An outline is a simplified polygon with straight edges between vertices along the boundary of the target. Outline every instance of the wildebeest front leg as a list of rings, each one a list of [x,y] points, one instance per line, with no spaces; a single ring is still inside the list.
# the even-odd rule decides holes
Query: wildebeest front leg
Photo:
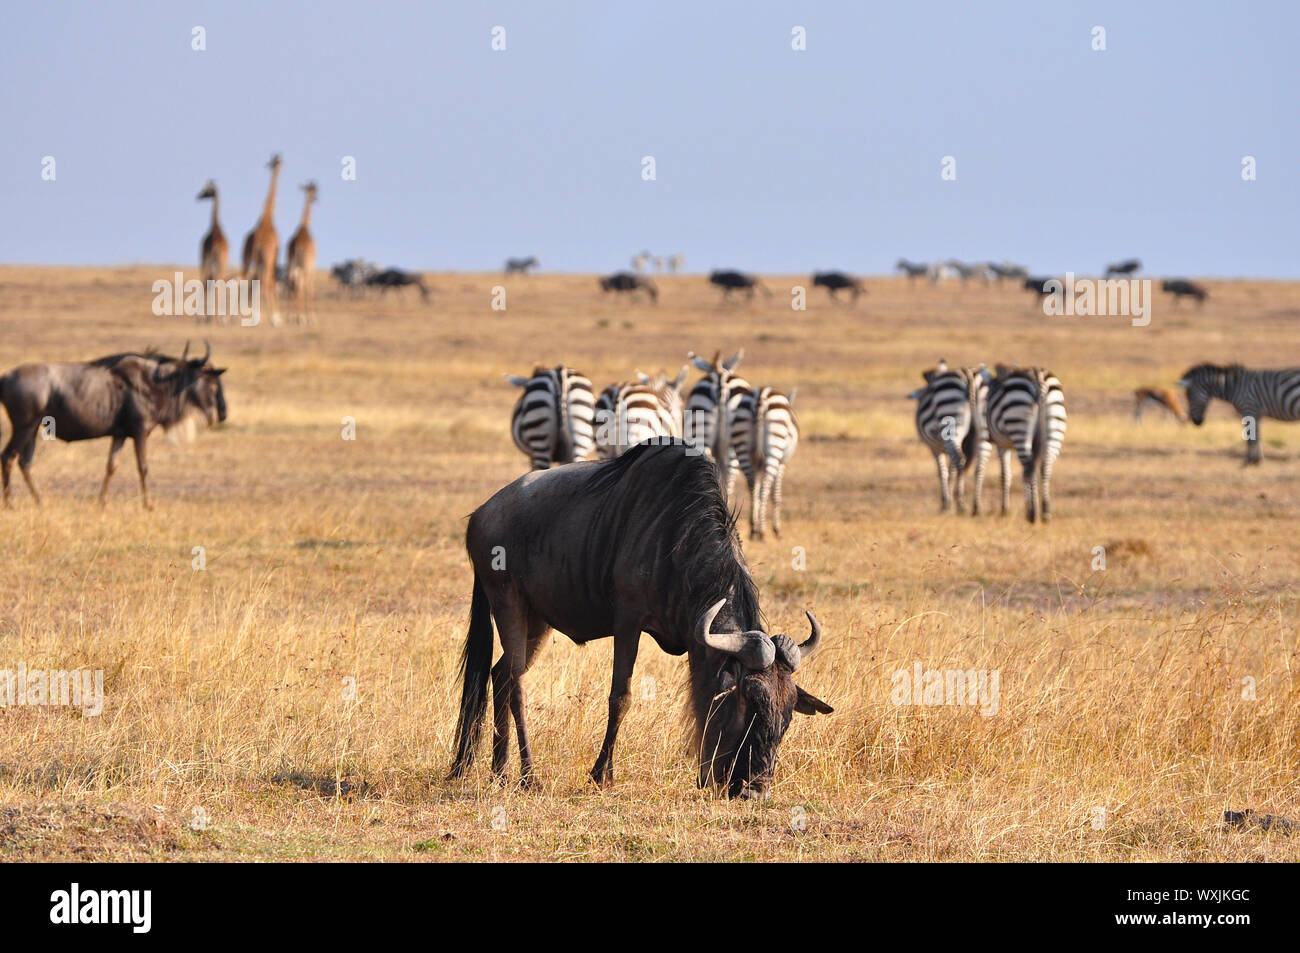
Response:
[[[19,443],[18,463],[24,479],[37,505],[41,505],[41,497],[35,486],[31,473],[31,466],[35,451],[36,429],[32,428]]]
[[[126,437],[113,436],[104,478],[99,496],[100,505],[105,505],[107,501],[107,494],[110,480],[117,468],[117,456],[125,442]]]
[[[607,787],[613,783],[613,751],[616,738],[621,722],[629,707],[631,699],[630,684],[639,647],[640,631],[629,626],[617,630],[614,637],[614,651],[613,674],[609,699],[607,730],[597,759],[590,773],[591,778],[601,787]]]
[[[153,510],[153,503],[150,497],[147,481],[148,467],[146,453],[146,435],[137,435],[132,438],[136,459],[142,495],[142,503],[145,509]]]

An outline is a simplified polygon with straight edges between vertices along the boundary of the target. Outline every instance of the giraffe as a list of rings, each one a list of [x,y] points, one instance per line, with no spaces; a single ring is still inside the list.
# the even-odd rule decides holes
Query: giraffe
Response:
[[[260,297],[269,304],[273,324],[278,325],[276,266],[278,255],[278,237],[273,222],[278,176],[282,162],[280,155],[274,154],[268,164],[271,171],[270,186],[260,219],[245,240],[243,248],[243,278],[260,280]]]
[[[313,280],[315,265],[315,245],[308,229],[311,207],[317,201],[317,184],[312,181],[299,187],[305,192],[305,202],[300,225],[289,241],[287,248],[287,285],[294,298],[293,307],[298,320],[314,324],[313,301]]]
[[[215,181],[209,180],[195,200],[212,199],[212,216],[210,229],[201,242],[200,268],[203,281],[221,279],[227,269],[228,253],[228,243],[220,226],[218,218],[218,193]]]

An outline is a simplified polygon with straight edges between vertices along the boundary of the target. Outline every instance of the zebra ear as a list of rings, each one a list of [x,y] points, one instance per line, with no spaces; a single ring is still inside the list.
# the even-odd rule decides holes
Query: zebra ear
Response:
[[[690,360],[698,370],[708,372],[713,369],[713,365],[708,361],[692,352],[688,356]]]
[[[687,378],[689,371],[689,365],[683,365],[673,383],[673,389],[680,392]]]
[[[507,381],[515,386],[524,387],[529,383],[529,379],[520,377],[514,375],[506,374],[505,377]]]
[[[1189,385],[1188,379],[1184,378],[1178,381],[1176,386],[1187,388]]]
[[[793,405],[797,391],[797,388],[792,388],[792,390],[788,393],[787,398],[787,403],[791,406]]]
[[[910,399],[919,399],[923,394],[925,389],[921,388],[909,393],[907,396]]]
[[[744,349],[742,347],[737,353],[732,356],[729,360],[723,363],[723,367],[728,370],[732,370],[739,364],[743,357],[744,353]]]

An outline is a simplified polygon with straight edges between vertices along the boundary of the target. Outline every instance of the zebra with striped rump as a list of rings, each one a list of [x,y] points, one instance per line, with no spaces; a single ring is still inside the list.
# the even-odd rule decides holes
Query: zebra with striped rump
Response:
[[[1245,464],[1259,464],[1263,458],[1259,440],[1259,418],[1266,417],[1282,421],[1300,420],[1300,368],[1276,370],[1249,370],[1238,364],[1222,366],[1206,363],[1190,368],[1178,383],[1186,389],[1189,417],[1196,426],[1202,425],[1209,400],[1216,397],[1232,404],[1246,429],[1248,444]]]
[[[1001,475],[1001,513],[1006,516],[1010,509],[1011,455],[1013,449],[1023,468],[1026,502],[1026,519],[1033,524],[1038,517],[1047,522],[1051,517],[1050,483],[1053,466],[1062,446],[1066,428],[1066,414],[1062,387],[1058,377],[1041,367],[1014,368],[998,364],[990,386],[987,401],[987,434],[998,449]]]
[[[918,434],[935,457],[941,493],[941,512],[951,511],[955,495],[957,512],[965,510],[962,474],[974,463],[975,473],[972,515],[979,515],[983,474],[991,447],[986,429],[985,407],[989,377],[985,366],[950,369],[942,358],[934,369],[923,372],[926,386],[911,393],[909,397],[918,401],[915,420]]]
[[[552,368],[536,367],[530,379],[506,374],[508,382],[524,389],[514,408],[512,416],[512,436],[517,447],[529,456],[534,470],[548,469],[553,464],[565,464],[584,459],[591,453],[595,443],[593,394],[590,380],[570,367],[561,365]]]
[[[792,406],[796,390],[783,394],[771,387],[765,386],[741,399],[752,422],[752,440],[748,453],[742,454],[739,463],[751,489],[750,521],[752,538],[760,540],[764,538],[770,516],[771,529],[778,538],[781,533],[781,515],[782,487],[785,470],[798,445],[799,428]]]
[[[711,362],[690,351],[687,358],[706,375],[694,385],[687,399],[683,438],[694,447],[702,449],[716,464],[725,499],[731,500],[736,478],[742,471],[740,458],[748,455],[752,437],[753,407],[744,399],[753,392],[750,384],[734,372],[743,356],[743,348],[725,362],[717,352]]]
[[[631,447],[648,439],[681,437],[683,429],[683,404],[681,392],[688,370],[684,366],[676,378],[671,380],[663,372],[653,378],[638,372],[637,380],[613,385],[603,391],[595,404],[595,440],[600,460],[608,460],[619,456]]]

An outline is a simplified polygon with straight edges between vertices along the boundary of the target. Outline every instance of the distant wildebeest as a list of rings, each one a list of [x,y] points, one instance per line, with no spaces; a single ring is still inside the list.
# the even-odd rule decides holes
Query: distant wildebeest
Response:
[[[1023,279],[1028,277],[1028,270],[1022,266],[1004,262],[1000,264],[989,262],[986,267],[1000,285],[1004,279]]]
[[[1023,282],[1024,289],[1034,292],[1040,299],[1064,294],[1064,282],[1058,278],[1034,276],[1025,278]]]
[[[756,289],[761,290],[767,297],[771,297],[771,291],[754,276],[734,270],[713,270],[709,276],[709,282],[723,289],[723,300],[728,300],[732,292],[739,290],[745,292],[747,300],[752,300]]]
[[[505,267],[505,274],[517,273],[526,274],[532,269],[539,267],[539,263],[537,258],[533,256],[523,258],[510,258],[506,260]]]
[[[331,274],[339,284],[341,290],[349,290],[354,297],[365,290],[368,279],[378,272],[378,268],[362,259],[351,259],[331,267]]]
[[[388,289],[394,288],[398,289],[409,286],[418,287],[422,300],[428,300],[429,292],[422,277],[418,274],[394,268],[390,268],[366,277],[366,287],[377,287],[386,293]]]
[[[1136,273],[1141,267],[1141,263],[1139,259],[1129,259],[1116,263],[1112,263],[1107,266],[1105,276],[1108,278],[1117,275],[1130,275]]]
[[[744,561],[733,520],[722,497],[712,463],[683,442],[640,444],[616,459],[530,473],[497,492],[470,516],[465,543],[475,570],[470,620],[462,661],[463,683],[451,776],[460,777],[471,766],[486,709],[490,676],[493,707],[492,770],[501,777],[509,754],[509,721],[514,717],[524,786],[537,785],[526,726],[523,678],[552,627],[579,644],[612,636],[614,661],[606,734],[590,776],[601,787],[613,783],[613,753],[619,726],[631,703],[630,685],[642,631],[649,634],[667,654],[688,657],[690,703],[700,786],[716,786],[732,797],[761,798],[769,794],[780,743],[795,713],[830,713],[830,707],[795,684],[794,674],[819,645],[822,629],[810,612],[811,637],[803,644],[766,630],[755,584]],[[493,618],[503,652],[494,666]]]
[[[912,283],[919,277],[924,277],[929,274],[930,266],[925,263],[914,263],[904,259],[900,258],[896,264],[896,270],[900,270],[904,272]]]
[[[188,343],[180,359],[149,353],[119,353],[90,362],[23,364],[0,377],[0,401],[5,407],[14,431],[0,456],[4,504],[9,506],[11,468],[15,457],[36,504],[42,501],[29,473],[38,433],[69,442],[111,436],[112,442],[99,500],[105,503],[110,479],[116,469],[117,455],[128,438],[133,440],[144,507],[152,509],[147,480],[146,439],[157,426],[171,429],[191,413],[201,414],[210,426],[226,419],[226,405],[221,378],[226,369],[210,365],[210,344],[202,358],[188,359]]]
[[[625,271],[621,271],[598,279],[603,292],[632,293],[639,291],[644,291],[652,302],[657,302],[657,287],[652,279]]]
[[[1197,427],[1203,424],[1208,403],[1213,398],[1221,399],[1233,405],[1236,415],[1243,423],[1248,443],[1246,464],[1259,464],[1262,459],[1259,435],[1259,419],[1265,417],[1283,421],[1300,421],[1300,368],[1276,370],[1250,370],[1239,364],[1219,365],[1199,364],[1188,370],[1177,384],[1186,390],[1189,417]]]
[[[1175,304],[1185,296],[1194,298],[1202,305],[1208,296],[1208,291],[1202,286],[1185,279],[1170,279],[1162,282],[1162,290],[1174,296]]]
[[[850,291],[852,300],[856,302],[860,295],[867,292],[859,279],[838,271],[825,272],[813,273],[812,282],[814,287],[825,287],[833,300],[839,302],[838,292],[846,289]]]
[[[1145,409],[1149,407],[1161,407],[1167,410],[1181,423],[1188,420],[1180,395],[1173,388],[1165,387],[1141,387],[1134,390],[1135,405],[1134,410],[1134,420],[1140,422]]]

